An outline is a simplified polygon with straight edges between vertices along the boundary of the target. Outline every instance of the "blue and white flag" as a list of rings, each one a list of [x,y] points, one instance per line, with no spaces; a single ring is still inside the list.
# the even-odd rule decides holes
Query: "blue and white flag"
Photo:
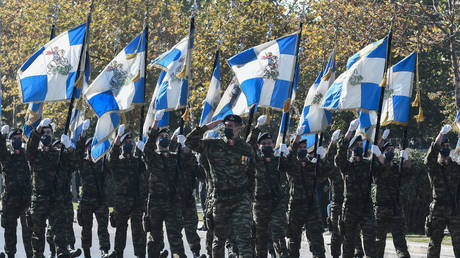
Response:
[[[74,84],[77,79],[76,77],[85,35],[86,23],[84,23],[59,35],[50,41],[33,54],[20,68],[17,73],[19,90],[22,96],[23,103],[30,102],[39,102],[58,101],[71,99],[73,90]],[[76,97],[79,97],[81,91],[76,91]]]
[[[417,52],[414,52],[391,67],[388,72],[388,82],[385,90],[381,116],[381,125],[383,126],[391,124],[407,125],[409,120],[410,102],[412,94],[413,84],[415,73],[416,62],[417,56]]]
[[[93,162],[97,162],[101,158],[109,151],[114,140],[116,135],[116,130],[120,124],[121,119],[119,113],[114,112],[112,113],[106,113],[97,119],[98,120],[92,142],[91,149],[91,157]]]
[[[330,87],[325,96],[322,103],[322,107],[329,110],[378,110],[381,87],[380,84],[384,76],[386,58],[388,47],[388,37],[385,38],[371,44],[361,50],[348,59],[347,66],[347,70],[338,77]]]
[[[30,103],[29,105],[25,116],[26,120],[24,124],[23,137],[24,137],[26,141],[29,137],[34,128],[35,128],[40,124],[42,117],[43,106],[44,104],[43,102],[40,102],[36,103]]]
[[[361,135],[367,139],[371,142],[375,141],[374,140],[375,131],[375,127],[377,123],[377,112],[375,111],[371,111],[367,112],[362,110],[359,114],[360,126],[359,130],[355,133]]]
[[[100,117],[105,113],[126,111],[132,108],[132,103],[144,103],[145,74],[145,45],[146,47],[145,31],[143,31],[122,50],[105,68],[97,77],[87,89],[84,93],[86,99],[98,117]]]
[[[247,98],[248,106],[256,105],[262,107],[271,107],[278,110],[282,109],[286,100],[289,98],[289,88],[294,78],[296,59],[296,45],[298,32],[290,35],[268,42],[244,51],[230,58],[228,62],[234,72],[243,91]]]
[[[240,115],[240,116],[245,115],[249,113],[249,108],[245,94],[243,94],[237,80],[234,76],[233,78],[223,95],[212,117],[212,121],[223,120],[226,116],[231,114]]]
[[[212,121],[212,116],[218,105],[220,101],[221,96],[220,91],[221,80],[220,75],[220,64],[219,51],[216,52],[216,57],[213,72],[212,78],[209,86],[206,98],[204,102],[203,109],[200,121],[200,127]]]
[[[332,115],[331,111],[321,108],[322,101],[328,89],[335,79],[335,73],[336,69],[335,62],[335,49],[331,54],[327,65],[323,73],[322,70],[318,77],[310,88],[306,97],[301,117],[300,116],[299,126],[305,126],[304,134],[315,134],[321,132],[326,129],[328,125],[332,123]]]
[[[459,129],[460,131],[460,108],[457,112],[457,113],[456,117],[455,122],[457,129]]]

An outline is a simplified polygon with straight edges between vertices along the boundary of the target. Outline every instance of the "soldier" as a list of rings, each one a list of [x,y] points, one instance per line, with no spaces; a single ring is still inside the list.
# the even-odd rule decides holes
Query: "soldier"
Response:
[[[355,239],[358,229],[359,224],[362,229],[365,254],[368,257],[375,257],[375,225],[370,194],[370,188],[371,180],[369,171],[370,165],[370,161],[363,158],[363,142],[361,136],[352,137],[359,125],[359,120],[357,119],[351,122],[348,130],[344,138],[339,141],[337,154],[335,158],[335,163],[339,169],[344,179],[344,194],[343,215],[341,231],[344,237],[343,248],[343,258],[353,257]],[[347,154],[348,150],[352,150],[352,156],[349,160]]]
[[[3,211],[1,219],[1,226],[4,228],[5,252],[9,258],[14,257],[16,252],[17,235],[16,237],[17,219],[21,220],[23,242],[27,258],[32,257],[31,235],[31,231],[26,222],[26,212],[30,204],[31,189],[30,172],[27,164],[24,150],[22,146],[22,130],[14,128],[8,134],[9,126],[5,125],[1,128],[0,147],[0,160],[3,186],[2,197],[2,205]],[[12,150],[8,150],[6,143],[7,139],[11,142]]]
[[[48,219],[52,231],[58,257],[76,257],[81,254],[81,250],[71,251],[67,250],[66,219],[62,214],[66,204],[65,199],[67,191],[66,177],[65,171],[71,168],[76,162],[75,158],[76,154],[71,145],[70,138],[66,135],[61,135],[61,141],[65,147],[60,158],[60,152],[51,146],[54,133],[50,124],[50,118],[43,119],[38,127],[32,131],[29,139],[27,143],[26,156],[31,171],[32,185],[32,194],[30,211],[31,215],[30,224],[32,228],[32,239],[33,257],[43,257],[45,235],[46,219]],[[82,144],[80,140],[77,145]]]
[[[186,257],[183,244],[181,230],[178,220],[178,205],[182,200],[181,185],[176,153],[169,152],[169,147],[170,143],[168,129],[163,129],[159,130],[158,125],[165,111],[158,111],[155,115],[154,122],[148,133],[148,139],[144,146],[143,141],[138,141],[137,146],[143,153],[143,157],[147,170],[148,176],[149,188],[147,211],[144,217],[144,227],[146,232],[148,232],[148,242],[147,244],[149,257],[167,257],[167,251],[162,251],[164,247],[163,236],[163,222],[165,223],[167,235],[172,253],[172,256]],[[181,141],[183,144],[183,136]]]
[[[299,257],[299,253],[301,241],[301,235],[304,225],[306,229],[306,234],[313,257],[325,257],[325,252],[323,234],[323,229],[321,221],[319,208],[317,202],[315,186],[318,175],[315,175],[315,164],[317,161],[312,152],[308,156],[307,143],[307,139],[300,139],[306,127],[302,126],[297,129],[295,139],[289,151],[284,143],[279,149],[288,157],[282,163],[282,169],[287,173],[290,189],[289,194],[288,223],[287,232],[289,257]],[[325,152],[324,148],[320,147],[317,152],[321,154],[321,159],[325,159]]]
[[[105,197],[105,180],[107,172],[104,168],[102,159],[94,163],[91,159],[91,146],[92,138],[88,138],[85,142],[85,151],[81,151],[79,166],[79,172],[82,184],[82,195],[77,212],[77,220],[82,229],[81,239],[83,251],[86,258],[91,257],[90,252],[92,241],[93,213],[96,218],[98,225],[99,248],[101,251],[101,256],[106,257],[110,248],[110,241],[108,229],[108,225],[109,211],[107,201]],[[86,132],[83,132],[81,137],[85,137]],[[86,128],[86,120],[82,127]],[[89,119],[87,125],[89,128]]]
[[[266,258],[268,253],[268,245],[271,241],[277,257],[289,257],[286,245],[285,236],[285,229],[287,224],[284,203],[285,196],[283,194],[281,188],[282,182],[286,180],[286,176],[278,170],[279,158],[274,156],[274,143],[271,135],[267,132],[262,133],[260,127],[265,124],[267,118],[264,114],[258,118],[256,126],[252,129],[251,133],[248,137],[248,142],[253,148],[256,154],[251,163],[251,167],[254,171],[255,177],[253,207],[253,213],[255,224],[256,235],[255,248],[255,257]]]
[[[460,257],[460,211],[458,203],[458,194],[460,190],[460,165],[452,160],[450,157],[451,148],[446,134],[450,131],[451,125],[445,125],[440,132],[436,139],[432,144],[425,159],[425,164],[428,169],[428,175],[431,184],[433,199],[430,205],[430,212],[426,220],[425,228],[426,234],[430,239],[427,257],[440,257],[441,242],[444,236],[444,230],[447,226],[452,238],[452,242],[454,253],[456,257]]]
[[[117,137],[109,155],[107,164],[113,176],[115,187],[115,194],[114,207],[113,211],[110,215],[110,222],[112,226],[116,228],[114,250],[109,257],[113,258],[122,257],[126,244],[126,239],[128,220],[130,220],[135,257],[145,257],[146,243],[146,235],[142,225],[142,217],[145,210],[147,192],[145,170],[145,165],[139,158],[134,156],[134,150],[135,146],[130,132],[125,132],[125,125],[120,125]]]
[[[242,125],[242,118],[234,114],[225,116],[224,121],[220,120],[196,128],[187,136],[186,145],[195,151],[206,156],[210,168],[209,173],[214,183],[214,198],[213,216],[214,228],[213,257],[224,257],[224,241],[230,237],[230,234],[233,230],[240,257],[253,257],[253,252],[250,239],[252,215],[251,217],[250,187],[254,177],[248,172],[248,162],[254,155],[251,146],[244,141],[239,135]],[[205,132],[213,129],[223,121],[225,128],[224,132],[225,136],[217,139],[202,139]]]

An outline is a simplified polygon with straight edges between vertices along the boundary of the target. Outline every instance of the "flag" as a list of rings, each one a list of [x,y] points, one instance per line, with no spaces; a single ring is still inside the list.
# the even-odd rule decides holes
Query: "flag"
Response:
[[[388,83],[385,89],[381,118],[381,122],[382,126],[393,124],[407,125],[409,120],[410,102],[413,86],[413,82],[415,74],[415,69],[417,56],[417,52],[413,52],[413,53],[391,67],[388,72]]]
[[[43,102],[39,102],[37,103],[29,103],[29,105],[25,116],[26,120],[24,124],[23,137],[24,137],[26,141],[30,136],[30,135],[34,128],[35,128],[40,124],[42,117],[43,106],[44,104]]]
[[[115,112],[111,113],[106,113],[99,117],[96,126],[95,131],[92,142],[91,149],[91,157],[93,162],[97,162],[101,158],[109,151],[112,144],[115,138],[116,134],[115,130],[117,129],[120,124],[121,119],[119,113]]]
[[[246,50],[230,58],[228,62],[234,72],[243,91],[247,98],[248,106],[257,105],[261,107],[271,107],[275,109],[282,110],[284,103],[289,97],[289,89],[294,77],[296,60],[296,47],[298,32],[290,35],[280,38]]]
[[[85,35],[86,23],[84,23],[59,35],[50,41],[33,54],[20,68],[17,73],[19,90],[22,96],[23,103],[29,102],[56,101],[71,99],[74,85],[76,78],[78,66],[80,62],[81,51]],[[79,97],[81,91],[77,91],[75,96]]]
[[[203,107],[203,109],[200,121],[200,127],[208,123],[212,120],[212,116],[218,105],[220,101],[220,89],[221,81],[220,76],[219,51],[217,51],[215,61],[212,78],[210,83],[205,101]]]
[[[348,59],[347,66],[347,70],[337,78],[327,91],[322,103],[322,107],[329,110],[377,110],[379,106],[380,90],[381,92],[380,84],[384,75],[386,58],[388,45],[388,37],[385,38],[371,44],[361,50]]]
[[[98,117],[108,112],[120,112],[130,110],[133,103],[144,103],[145,74],[145,50],[146,42],[144,30],[129,43],[105,68],[97,77],[87,89],[84,93],[86,99]]]
[[[377,123],[377,112],[375,111],[366,112],[364,111],[359,112],[360,127],[357,131],[358,134],[363,136],[364,138],[370,140],[368,141],[373,142],[374,140],[375,131],[375,127]]]
[[[460,131],[460,108],[457,112],[456,118],[455,120],[455,124],[458,130],[459,129]]]
[[[240,115],[245,115],[249,113],[249,108],[245,94],[243,94],[237,80],[234,76],[233,78],[223,95],[212,117],[212,121],[223,120],[226,116],[230,114]]]

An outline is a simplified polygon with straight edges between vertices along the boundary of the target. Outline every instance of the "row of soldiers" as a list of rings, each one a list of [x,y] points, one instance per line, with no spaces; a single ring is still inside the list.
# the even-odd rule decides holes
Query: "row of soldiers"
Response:
[[[240,135],[243,124],[241,117],[232,115],[193,130],[186,138],[178,128],[170,137],[169,130],[157,127],[164,113],[159,110],[155,115],[155,121],[147,133],[147,140],[134,142],[134,137],[121,125],[117,137],[106,159],[93,163],[91,159],[91,138],[86,137],[89,121],[84,123],[83,132],[74,145],[67,135],[61,136],[61,148],[55,148],[52,142],[54,131],[49,119],[44,119],[32,133],[24,150],[21,130],[2,127],[0,146],[0,159],[5,187],[2,196],[3,213],[1,223],[5,230],[5,251],[8,257],[14,257],[16,250],[16,221],[21,218],[26,257],[43,257],[47,220],[58,257],[78,257],[82,251],[72,249],[73,211],[70,192],[70,173],[78,169],[82,182],[82,197],[77,212],[77,221],[82,227],[82,246],[85,257],[90,257],[93,213],[98,223],[99,246],[102,257],[123,257],[129,220],[131,225],[135,257],[166,257],[168,253],[163,243],[164,223],[172,257],[185,257],[182,228],[194,257],[200,257],[200,239],[197,233],[198,218],[193,191],[196,179],[205,178],[207,191],[204,219],[207,228],[206,249],[209,257],[225,257],[225,245],[232,245],[235,257],[266,257],[272,248],[274,257],[298,257],[304,228],[313,257],[325,257],[323,231],[317,201],[315,197],[316,182],[324,178],[330,178],[332,195],[330,224],[331,232],[331,255],[339,258],[343,244],[343,257],[353,257],[361,245],[360,232],[363,236],[364,252],[367,257],[383,257],[387,233],[391,231],[398,257],[410,257],[405,239],[404,213],[399,201],[399,192],[401,177],[394,146],[386,141],[388,130],[378,144],[371,147],[374,159],[365,158],[362,137],[354,136],[359,124],[358,120],[352,121],[345,135],[341,138],[339,129],[333,133],[328,148],[318,147],[316,152],[307,150],[307,141],[301,137],[305,127],[299,127],[290,146],[282,144],[276,153],[271,135],[263,130],[267,117],[261,115],[245,141]],[[460,176],[459,165],[450,159],[450,146],[445,135],[451,128],[445,125],[431,147],[425,160],[433,192],[433,199],[426,225],[426,233],[431,238],[427,257],[438,257],[445,226],[451,231],[455,255],[460,255],[460,229],[456,194],[459,190]],[[109,174],[115,183],[113,211],[109,213],[105,185]],[[116,228],[114,251],[109,255],[110,247],[108,221]],[[223,137],[216,137],[212,131],[223,122]],[[402,149],[401,154],[405,166],[410,166],[407,153]],[[368,173],[371,162],[374,167],[373,174]],[[7,137],[10,143],[10,150],[6,144]]]

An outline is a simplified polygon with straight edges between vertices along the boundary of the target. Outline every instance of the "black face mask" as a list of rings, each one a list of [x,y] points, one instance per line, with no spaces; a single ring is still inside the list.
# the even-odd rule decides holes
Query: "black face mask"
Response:
[[[167,148],[170,144],[170,140],[166,137],[161,137],[159,140],[159,146],[163,148]]]
[[[132,154],[133,146],[131,143],[125,143],[122,148],[123,148],[123,154]]]
[[[261,150],[264,156],[271,156],[274,152],[272,146],[262,146],[262,150]]]
[[[363,153],[363,148],[359,146],[355,146],[357,147],[354,147],[353,151],[353,155],[356,157],[362,157]]]
[[[385,159],[388,161],[392,161],[394,157],[395,153],[394,155],[394,152],[391,152],[389,151],[385,153]]]
[[[225,133],[226,138],[231,139],[233,139],[234,135],[233,129],[229,128],[225,128],[224,131],[224,135]]]
[[[40,140],[43,145],[49,147],[51,145],[52,141],[52,139],[50,135],[42,135]]]
[[[301,150],[298,150],[297,154],[299,159],[302,159],[306,157],[308,153],[308,150],[304,149],[299,149]]]
[[[440,149],[440,152],[441,156],[446,157],[448,157],[450,154],[450,148],[448,148],[444,147]]]
[[[16,138],[12,140],[12,145],[15,150],[21,149],[22,145],[22,140],[20,138]]]

